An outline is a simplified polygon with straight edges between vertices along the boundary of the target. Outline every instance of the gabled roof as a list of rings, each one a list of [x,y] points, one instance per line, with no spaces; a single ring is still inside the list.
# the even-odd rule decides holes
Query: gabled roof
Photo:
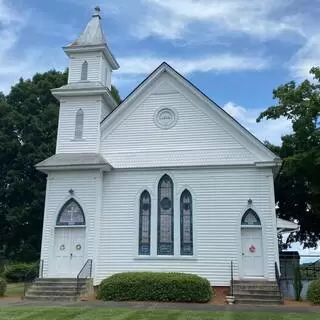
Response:
[[[218,112],[223,119],[237,129],[240,135],[244,136],[248,140],[270,159],[270,165],[273,166],[275,165],[280,167],[281,159],[272,152],[258,139],[229,114],[225,111],[216,103],[196,87],[188,80],[179,73],[167,63],[165,61],[157,68],[140,84],[127,96],[119,106],[110,113],[107,117],[102,120],[101,125],[102,131],[106,125],[111,122],[125,110],[129,104],[133,102],[146,88],[151,86],[152,84],[161,74],[166,72],[174,78],[181,84],[203,101],[213,109]]]
[[[292,232],[295,231],[299,231],[300,229],[300,228],[299,224],[286,220],[282,219],[278,217],[276,218],[277,224],[277,230],[279,234],[284,233]]]

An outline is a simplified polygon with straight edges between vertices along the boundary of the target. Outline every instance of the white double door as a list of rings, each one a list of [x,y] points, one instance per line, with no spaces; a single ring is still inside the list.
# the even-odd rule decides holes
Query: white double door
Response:
[[[54,260],[54,276],[59,277],[71,278],[77,276],[83,266],[84,260],[85,234],[85,228],[77,227],[68,228],[69,227],[55,228],[55,236],[54,243],[55,241]]]
[[[260,278],[264,277],[264,262],[263,255],[262,234],[262,230],[260,227],[256,228],[247,228],[242,228],[241,232],[242,242],[242,258],[243,278]]]

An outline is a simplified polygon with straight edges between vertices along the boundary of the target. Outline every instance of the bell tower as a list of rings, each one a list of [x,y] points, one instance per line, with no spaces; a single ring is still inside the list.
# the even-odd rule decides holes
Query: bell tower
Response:
[[[80,152],[93,153],[99,153],[100,141],[100,121],[112,111],[117,105],[111,94],[112,72],[120,68],[108,45],[101,24],[101,12],[99,7],[96,7],[89,22],[82,33],[78,36],[76,40],[62,48],[69,59],[69,65],[68,84],[59,88],[51,90],[53,94],[60,102],[60,106],[59,121],[56,153],[75,153]]]

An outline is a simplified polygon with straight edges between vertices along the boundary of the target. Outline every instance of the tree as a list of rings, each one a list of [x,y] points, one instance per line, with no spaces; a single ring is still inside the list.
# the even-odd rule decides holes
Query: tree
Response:
[[[300,231],[290,235],[288,242],[298,241],[304,244],[304,247],[317,247],[317,242],[320,238],[320,133],[319,129],[320,103],[320,68],[312,68],[310,72],[314,75],[314,81],[305,80],[299,85],[292,81],[280,86],[273,91],[273,98],[279,100],[277,104],[270,107],[259,115],[258,122],[264,119],[277,119],[281,117],[285,117],[292,122],[292,133],[282,137],[282,144],[280,148],[272,150],[277,152],[283,160],[283,165],[275,184],[276,201],[278,205],[277,214],[284,219],[297,220],[300,225]]]
[[[54,154],[56,141],[58,118],[59,103],[53,96],[50,90],[67,84],[67,72],[48,71],[42,74],[36,74],[32,79],[25,80],[21,79],[11,90],[7,97],[0,93],[0,231],[0,250],[4,251],[5,257],[13,260],[30,261],[39,258],[45,191],[46,176],[33,168],[35,164]],[[120,97],[117,89],[113,87],[112,94],[115,100],[119,103]]]

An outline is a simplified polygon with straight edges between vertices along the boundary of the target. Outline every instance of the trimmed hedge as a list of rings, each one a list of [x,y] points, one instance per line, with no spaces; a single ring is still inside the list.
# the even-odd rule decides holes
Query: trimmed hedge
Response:
[[[7,284],[5,279],[4,278],[0,278],[0,297],[3,297],[6,291],[6,288]]]
[[[208,280],[192,274],[177,273],[143,272],[129,272],[125,273],[118,273],[102,281],[98,290],[98,299],[103,300],[109,300],[120,301],[124,300],[139,301],[165,301],[188,302],[206,302],[210,300],[213,294],[213,290]]]
[[[31,280],[37,277],[38,277],[39,269],[39,263],[13,263],[15,264],[10,264],[6,266],[6,270],[4,271],[3,275],[7,280],[9,282],[22,282],[27,280]]]
[[[313,304],[320,305],[320,280],[315,280],[313,281],[312,281],[308,288],[307,295],[307,299],[313,303]]]

